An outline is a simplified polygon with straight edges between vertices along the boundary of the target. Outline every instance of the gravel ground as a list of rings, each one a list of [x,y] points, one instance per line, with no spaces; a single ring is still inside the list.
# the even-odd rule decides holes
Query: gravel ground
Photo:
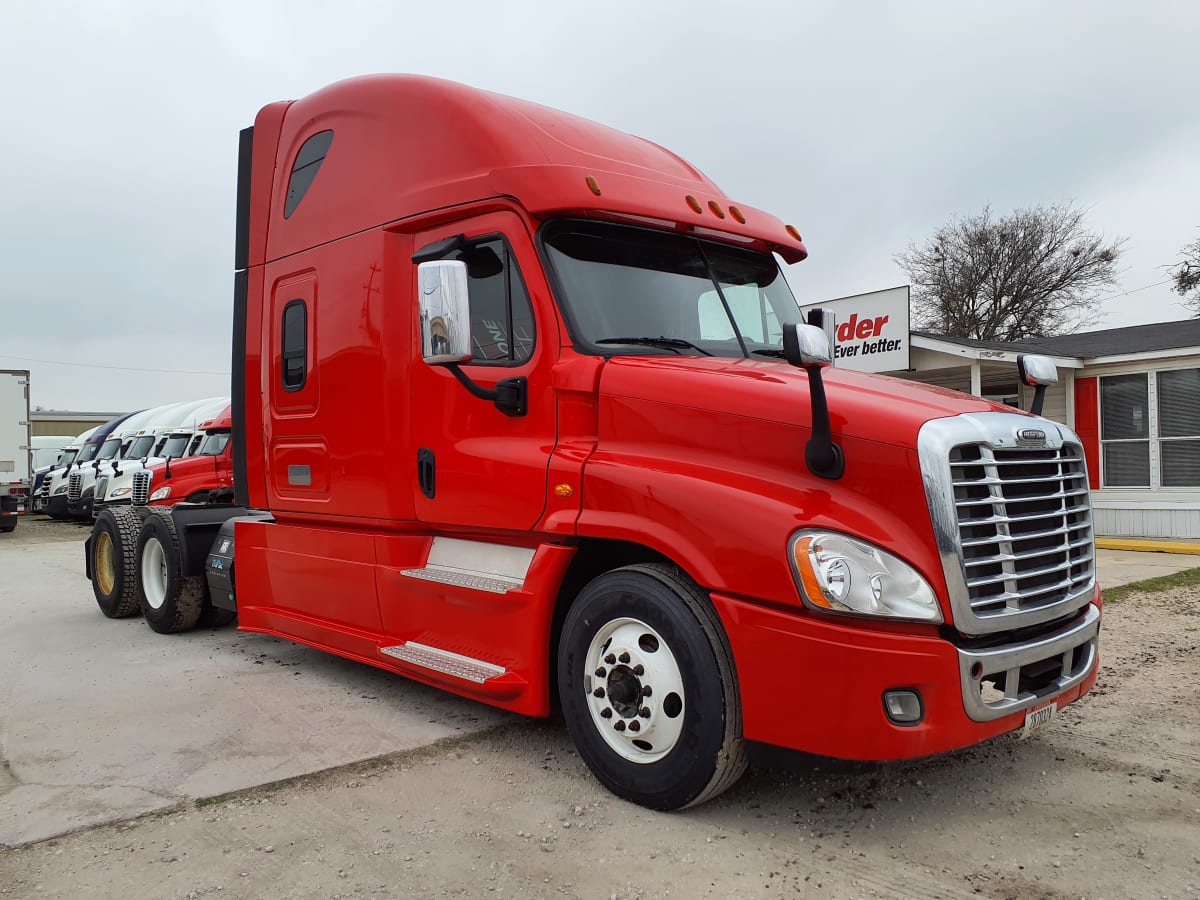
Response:
[[[685,813],[655,814],[623,802],[598,787],[574,752],[560,722],[519,722],[478,735],[75,834],[16,850],[0,851],[0,895],[41,897],[270,898],[523,896],[528,897],[988,897],[1019,898],[1200,897],[1200,589],[1134,595],[1105,609],[1100,680],[1090,695],[1028,741],[1006,737],[966,751],[918,763],[883,766],[836,765],[786,753],[763,754],[748,778],[720,799]]]

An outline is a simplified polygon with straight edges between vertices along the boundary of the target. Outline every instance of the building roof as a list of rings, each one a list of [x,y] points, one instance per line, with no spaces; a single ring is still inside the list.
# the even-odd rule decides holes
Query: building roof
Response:
[[[924,331],[914,331],[913,334],[948,343],[979,349],[1007,351],[1021,351],[1062,357],[1066,356],[1084,359],[1182,349],[1194,349],[1200,353],[1200,317],[1184,320],[1125,327],[1010,342],[985,341],[947,336]]]

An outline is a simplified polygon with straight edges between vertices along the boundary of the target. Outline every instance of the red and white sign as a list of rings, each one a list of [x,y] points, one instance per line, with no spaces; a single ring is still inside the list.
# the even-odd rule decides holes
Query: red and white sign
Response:
[[[809,308],[820,308],[833,311],[836,317],[835,366],[865,372],[884,372],[910,369],[909,302],[909,289],[908,285],[826,301],[801,307],[806,314]]]

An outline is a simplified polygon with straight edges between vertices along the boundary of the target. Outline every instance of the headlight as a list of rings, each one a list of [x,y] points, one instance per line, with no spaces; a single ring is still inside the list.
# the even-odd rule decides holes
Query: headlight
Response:
[[[132,493],[132,487],[120,487],[113,491],[109,499],[115,499],[127,496]]]
[[[941,623],[943,619],[934,591],[919,573],[899,558],[873,545],[834,532],[800,531],[792,537],[790,551],[794,572],[800,584],[805,604],[817,610]]]
[[[69,484],[65,483],[56,488],[53,493],[56,495],[64,493],[67,491],[68,485]]]
[[[155,501],[169,498],[171,494],[171,486],[165,485],[154,491],[149,498],[150,501]]]

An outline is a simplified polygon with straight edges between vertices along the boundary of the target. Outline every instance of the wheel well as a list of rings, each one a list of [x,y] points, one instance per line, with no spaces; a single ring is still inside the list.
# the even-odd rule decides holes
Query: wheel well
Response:
[[[558,709],[557,649],[563,623],[574,599],[591,580],[603,573],[622,566],[638,563],[657,562],[675,566],[674,561],[649,548],[630,542],[593,538],[587,538],[580,543],[560,586],[553,617],[549,648],[550,697],[552,709]]]

